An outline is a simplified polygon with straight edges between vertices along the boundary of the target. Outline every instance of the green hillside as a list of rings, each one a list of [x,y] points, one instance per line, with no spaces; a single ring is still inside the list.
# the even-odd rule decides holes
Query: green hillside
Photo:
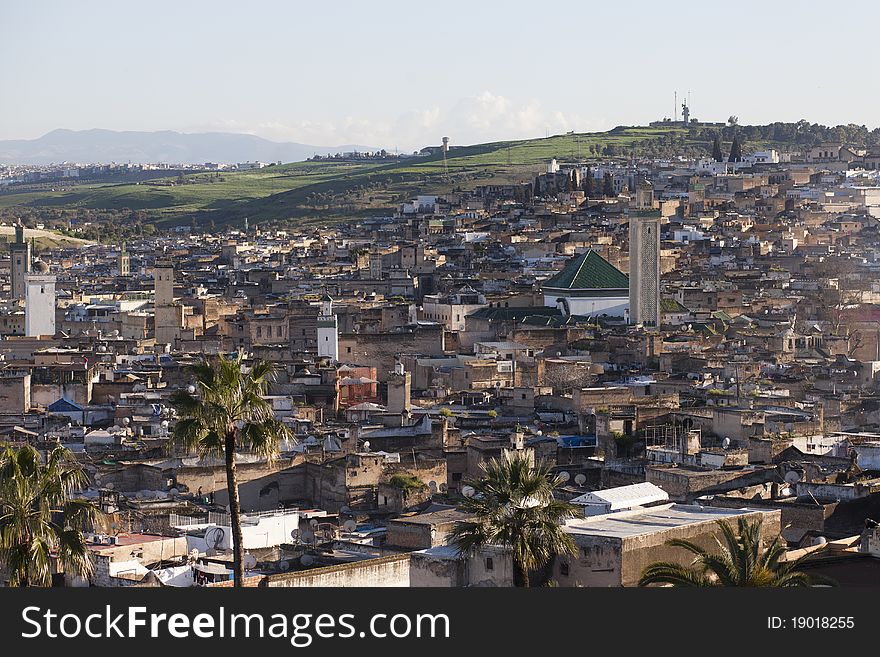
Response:
[[[134,184],[79,184],[50,188],[0,191],[0,211],[8,215],[23,208],[39,215],[42,210],[75,210],[142,211],[161,228],[195,221],[201,225],[233,223],[247,217],[252,221],[279,223],[318,223],[393,210],[399,202],[415,194],[448,191],[453,188],[470,188],[480,184],[530,181],[554,157],[561,161],[587,161],[605,156],[626,157],[643,155],[707,153],[712,145],[706,129],[675,127],[620,127],[608,132],[558,135],[542,139],[490,143],[451,149],[446,158],[447,175],[441,154],[390,162],[348,162],[316,161],[273,166],[253,171],[193,174],[182,177],[156,179]]]

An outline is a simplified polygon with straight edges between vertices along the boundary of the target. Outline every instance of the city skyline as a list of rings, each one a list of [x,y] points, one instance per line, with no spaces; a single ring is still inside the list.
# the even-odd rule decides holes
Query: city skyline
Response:
[[[104,2],[6,7],[0,30],[0,54],[9,62],[0,75],[11,102],[0,107],[0,139],[33,139],[58,128],[196,132],[235,132],[312,145],[354,144],[410,151],[450,135],[457,145],[644,124],[673,114],[690,92],[693,117],[720,122],[733,115],[750,124],[806,119],[811,122],[877,125],[870,108],[880,95],[855,63],[828,56],[800,62],[781,43],[821,43],[827,34],[844,28],[851,43],[865,42],[879,10],[859,1],[824,17],[786,3],[743,3],[736,14],[724,7],[678,2],[656,6],[643,2],[571,7],[561,14],[546,15],[529,3],[516,2],[506,11],[454,2],[413,12],[397,1],[364,6],[342,0],[331,7],[303,9],[286,3],[262,2],[256,11],[229,3],[154,4],[151,14]],[[858,89],[858,103],[847,103],[849,89]]]

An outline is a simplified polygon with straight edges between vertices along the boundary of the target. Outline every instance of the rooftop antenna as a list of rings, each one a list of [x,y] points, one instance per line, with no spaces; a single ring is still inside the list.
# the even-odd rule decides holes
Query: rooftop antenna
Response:
[[[444,174],[448,181],[448,178],[447,152],[449,147],[449,137],[445,136],[442,139],[442,144],[441,149],[443,156]]]
[[[678,114],[677,113],[678,109],[677,96],[677,91],[678,90],[674,91],[674,112],[673,121],[677,123],[677,118]]]

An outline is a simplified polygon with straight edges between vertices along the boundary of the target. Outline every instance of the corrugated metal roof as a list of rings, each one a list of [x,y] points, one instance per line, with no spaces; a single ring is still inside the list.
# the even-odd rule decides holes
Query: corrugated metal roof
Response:
[[[649,482],[643,482],[635,484],[587,493],[571,500],[572,504],[605,504],[610,505],[610,510],[624,509],[662,501],[668,500],[668,494],[657,486]]]

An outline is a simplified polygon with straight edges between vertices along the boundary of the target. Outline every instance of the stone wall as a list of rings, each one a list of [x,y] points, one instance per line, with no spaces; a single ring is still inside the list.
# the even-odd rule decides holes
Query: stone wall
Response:
[[[410,587],[410,557],[407,553],[339,565],[319,568],[293,573],[271,575],[265,578],[262,586],[275,587]]]

